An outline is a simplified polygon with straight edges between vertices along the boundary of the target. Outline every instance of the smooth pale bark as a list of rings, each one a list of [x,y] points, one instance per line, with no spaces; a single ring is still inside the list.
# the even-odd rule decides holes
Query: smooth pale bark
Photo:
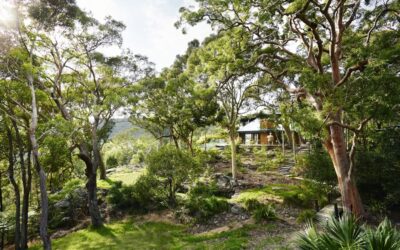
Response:
[[[8,177],[11,184],[13,188],[15,198],[14,202],[15,206],[15,227],[14,234],[15,232],[14,239],[15,249],[17,250],[21,249],[20,244],[21,237],[20,226],[20,192],[18,184],[15,179],[14,172],[14,166],[15,160],[14,162],[13,138],[11,130],[7,126],[6,131],[7,129],[8,149]]]
[[[33,163],[39,178],[40,198],[40,206],[41,210],[40,223],[40,228],[39,233],[43,243],[43,248],[46,250],[51,250],[51,243],[50,238],[48,232],[48,199],[46,181],[46,176],[45,172],[40,163],[39,158],[39,146],[37,142],[36,136],[36,132],[38,121],[38,115],[36,97],[35,89],[33,83],[33,76],[28,75],[28,82],[31,94],[32,111],[31,112],[31,121],[29,129],[29,135],[32,151]]]
[[[230,138],[231,152],[231,159],[232,177],[233,181],[236,181],[237,175],[236,177],[237,172],[237,168],[236,155],[236,143],[235,139],[236,139],[234,134],[231,134]]]

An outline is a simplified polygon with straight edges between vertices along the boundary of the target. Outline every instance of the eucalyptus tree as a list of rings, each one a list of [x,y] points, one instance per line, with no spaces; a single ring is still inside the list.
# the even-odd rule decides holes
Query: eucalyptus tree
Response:
[[[262,81],[259,74],[254,70],[254,61],[255,57],[252,56],[249,45],[246,40],[249,34],[245,30],[239,29],[226,32],[221,32],[219,35],[206,39],[203,46],[192,54],[189,59],[189,67],[192,77],[196,78],[215,89],[215,98],[224,113],[224,118],[219,123],[228,130],[231,151],[232,177],[234,181],[236,180],[237,168],[236,141],[238,137],[237,130],[240,114],[247,111],[250,108],[254,90],[256,90]]]
[[[68,21],[77,14],[77,8],[74,1],[59,1],[55,2],[43,1],[14,1],[12,10],[15,15],[15,24],[1,29],[13,42],[11,53],[2,53],[3,62],[2,67],[2,80],[6,83],[1,86],[5,89],[3,101],[4,113],[11,119],[19,152],[19,161],[21,168],[24,193],[22,211],[22,227],[15,230],[21,231],[21,242],[15,242],[16,246],[26,249],[28,236],[27,231],[28,220],[29,194],[31,187],[30,159],[33,158],[33,164],[39,177],[40,195],[40,234],[45,249],[51,249],[51,244],[48,232],[48,204],[46,175],[45,170],[39,158],[39,144],[44,135],[42,131],[38,131],[41,121],[47,118],[40,113],[46,110],[45,105],[51,106],[46,103],[48,99],[42,90],[42,75],[46,73],[43,71],[41,58],[37,56],[38,49],[44,41],[43,33],[56,27],[68,25]],[[19,128],[23,128],[28,138],[27,144],[23,144]],[[24,155],[26,151],[28,156],[25,163]],[[21,91],[20,95],[12,95]]]
[[[89,211],[93,227],[102,226],[102,220],[97,201],[97,182],[96,177],[97,169],[102,166],[101,147],[109,137],[113,124],[112,118],[116,112],[126,106],[131,83],[151,73],[152,69],[146,57],[135,55],[128,51],[121,51],[122,55],[112,56],[106,56],[98,51],[103,48],[122,45],[121,33],[126,26],[108,16],[103,24],[90,16],[85,16],[77,20],[72,28],[63,29],[61,35],[47,34],[46,41],[42,47],[42,56],[45,62],[45,67],[48,72],[45,77],[46,81],[44,87],[57,107],[63,119],[70,124],[72,136],[71,148],[79,151],[77,155],[86,164],[86,169]],[[100,177],[105,178],[105,168]]]
[[[355,181],[353,159],[358,136],[369,121],[379,113],[375,107],[381,108],[386,105],[376,105],[366,113],[358,115],[357,119],[344,122],[343,116],[349,103],[355,104],[354,100],[365,100],[356,104],[363,105],[368,98],[374,96],[372,104],[380,104],[374,92],[365,93],[361,99],[353,95],[359,88],[354,85],[364,81],[369,86],[382,90],[378,82],[392,83],[397,81],[393,62],[399,61],[383,51],[394,51],[398,48],[383,46],[388,40],[392,44],[398,44],[399,16],[399,1],[374,1],[373,6],[368,6],[371,1],[351,0],[330,0],[326,1],[310,0],[249,1],[227,0],[219,1],[197,0],[198,7],[193,9],[181,8],[181,19],[177,26],[187,23],[193,25],[205,20],[220,32],[240,27],[251,34],[250,40],[258,57],[256,67],[270,78],[270,82],[291,93],[298,101],[308,103],[317,115],[324,140],[324,145],[329,154],[335,168],[344,208],[360,217],[365,213]],[[344,128],[354,132],[351,149],[346,151]],[[399,95],[395,92],[378,91],[386,101],[385,95]],[[367,78],[374,75],[375,81]]]
[[[195,81],[191,78],[187,68],[187,61],[191,54],[199,48],[199,41],[195,40],[189,43],[186,53],[182,55],[178,55],[173,65],[163,70],[160,75],[145,79],[136,85],[131,101],[132,109],[131,121],[136,125],[145,129],[149,132],[156,138],[168,137],[172,139],[177,149],[180,148],[180,141],[194,154],[193,137],[194,131],[198,128],[207,126],[213,123],[219,119],[218,106],[214,98],[215,92],[213,88]]]

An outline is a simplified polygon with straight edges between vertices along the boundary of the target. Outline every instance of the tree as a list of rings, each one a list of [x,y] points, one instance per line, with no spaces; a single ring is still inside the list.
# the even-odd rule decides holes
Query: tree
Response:
[[[391,34],[392,41],[398,41],[399,4],[395,1],[376,2],[375,8],[371,10],[359,0],[349,1],[330,0],[325,2],[312,0],[278,1],[238,1],[232,0],[218,1],[198,0],[199,8],[194,10],[181,8],[182,18],[180,24],[184,22],[193,25],[205,19],[219,31],[234,29],[239,26],[251,33],[250,41],[258,58],[256,66],[275,84],[288,91],[300,101],[307,101],[318,115],[321,127],[325,128],[324,145],[332,160],[336,173],[344,207],[358,216],[362,216],[365,212],[355,183],[353,158],[358,134],[373,117],[368,115],[349,123],[343,123],[344,106],[352,96],[345,94],[361,76],[377,68],[374,62],[376,51],[371,50],[373,42],[384,34]],[[346,151],[344,128],[354,132],[353,142],[350,150]],[[393,78],[393,72],[386,71],[379,77],[387,77],[386,72]],[[388,58],[380,62],[391,68]]]
[[[120,22],[114,20],[108,17],[103,24],[92,18],[86,16],[83,20],[77,20],[73,27],[67,27],[63,33],[66,43],[58,42],[59,36],[52,34],[47,35],[43,48],[42,56],[45,61],[45,65],[50,73],[46,75],[47,82],[43,85],[59,110],[64,120],[70,123],[75,134],[71,148],[79,151],[78,156],[86,165],[87,187],[89,195],[88,203],[93,226],[97,227],[103,224],[97,202],[96,192],[97,188],[96,172],[99,167],[103,167],[100,176],[105,179],[105,170],[101,154],[101,147],[107,141],[113,125],[112,118],[115,113],[126,105],[131,83],[151,73],[151,68],[146,58],[138,55],[133,55],[128,51],[123,51],[121,56],[107,57],[98,51],[102,47],[121,45],[122,41],[121,33],[125,26]]]
[[[188,152],[184,150],[180,150],[175,147],[167,145],[157,150],[152,151],[148,156],[146,160],[148,173],[150,176],[154,176],[165,179],[167,183],[169,198],[168,196],[170,205],[175,205],[176,201],[176,193],[179,187],[186,181],[194,179],[198,174],[200,169],[199,164]]]
[[[248,35],[244,30],[238,29],[231,32],[222,32],[219,36],[210,38],[205,42],[204,47],[194,52],[189,59],[190,68],[192,77],[201,79],[203,83],[211,85],[215,90],[215,98],[224,112],[225,119],[221,120],[221,125],[228,130],[231,149],[232,177],[235,182],[237,173],[236,152],[237,128],[240,114],[246,111],[249,107],[252,90],[258,86],[258,74],[253,71],[253,58],[249,53],[249,47],[244,38]]]
[[[193,134],[196,129],[210,125],[219,119],[218,112],[218,106],[214,98],[215,93],[213,89],[190,78],[187,71],[187,61],[191,53],[197,49],[199,45],[197,40],[190,42],[186,54],[177,57],[173,65],[169,68],[164,70],[159,77],[153,77],[145,79],[135,86],[134,98],[132,98],[132,114],[131,119],[134,124],[145,129],[151,133],[155,138],[170,137],[174,142],[176,147],[180,149],[180,141],[193,153]]]

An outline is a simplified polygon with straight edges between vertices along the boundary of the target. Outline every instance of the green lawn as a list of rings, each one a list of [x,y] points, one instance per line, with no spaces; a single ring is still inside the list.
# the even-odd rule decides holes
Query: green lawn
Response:
[[[184,226],[170,224],[157,222],[135,223],[132,221],[125,221],[110,224],[100,229],[86,229],[74,232],[60,239],[53,240],[53,249],[71,250],[80,249],[78,250],[91,249],[152,249],[242,249],[247,245],[249,238],[249,231],[256,226],[247,226],[243,228],[227,232],[212,235],[200,236],[191,235],[185,232]],[[41,249],[41,245],[31,246],[31,249]]]

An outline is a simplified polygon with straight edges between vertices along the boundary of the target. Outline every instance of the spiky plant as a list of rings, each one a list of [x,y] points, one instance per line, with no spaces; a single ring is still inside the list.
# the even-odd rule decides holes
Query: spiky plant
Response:
[[[366,230],[366,232],[364,236],[365,240],[365,250],[400,250],[400,234],[386,217],[375,230],[370,228]]]
[[[361,226],[353,216],[345,214],[344,216],[339,219],[332,218],[324,227],[323,231],[320,233],[318,233],[314,226],[309,226],[305,233],[300,236],[298,243],[299,248],[303,250],[318,250],[322,249],[329,250],[352,249],[350,250],[362,249],[364,244],[363,235],[363,231]]]

